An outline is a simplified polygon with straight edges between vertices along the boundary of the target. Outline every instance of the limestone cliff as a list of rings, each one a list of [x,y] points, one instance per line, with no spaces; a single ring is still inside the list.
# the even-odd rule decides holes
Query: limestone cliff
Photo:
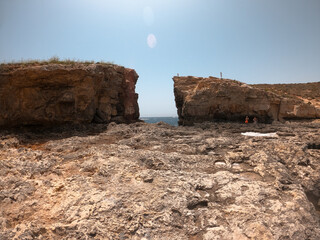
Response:
[[[302,100],[297,98],[289,98],[233,80],[225,79],[220,79],[212,77],[207,78],[193,77],[189,76],[187,77],[174,77],[174,89],[176,105],[178,109],[179,123],[183,125],[187,125],[196,122],[219,120],[229,120],[234,121],[243,120],[247,115],[252,117],[256,116],[261,122],[281,121],[287,119],[307,119],[320,118],[320,108],[312,103],[306,103]]]
[[[138,96],[135,92],[135,86],[138,76],[134,70],[111,64],[87,64],[83,63],[63,64],[52,64],[4,64],[0,65],[0,126],[32,125],[45,124],[75,123],[104,122],[116,121],[117,122],[129,122],[139,119],[139,110],[137,101]]]

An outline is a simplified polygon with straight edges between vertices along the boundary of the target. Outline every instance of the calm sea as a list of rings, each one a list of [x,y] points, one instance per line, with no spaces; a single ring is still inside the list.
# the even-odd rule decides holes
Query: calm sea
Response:
[[[141,117],[140,119],[148,123],[156,123],[161,122],[161,121],[169,124],[173,126],[178,126],[178,117]]]

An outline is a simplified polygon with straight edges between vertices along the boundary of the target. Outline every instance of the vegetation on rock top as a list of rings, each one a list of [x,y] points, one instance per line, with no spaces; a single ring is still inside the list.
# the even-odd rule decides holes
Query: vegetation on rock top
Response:
[[[18,61],[6,62],[1,63],[0,66],[7,65],[37,65],[56,64],[83,64],[87,65],[92,64],[99,64],[116,65],[112,62],[102,60],[98,62],[96,62],[92,60],[91,61],[87,60],[83,60],[69,59],[70,58],[64,59],[60,59],[59,57],[55,56],[53,57],[52,57],[47,60],[31,59]]]

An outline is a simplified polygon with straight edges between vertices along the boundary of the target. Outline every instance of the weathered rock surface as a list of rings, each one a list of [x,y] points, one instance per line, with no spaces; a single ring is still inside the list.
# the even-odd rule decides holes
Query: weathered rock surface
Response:
[[[161,123],[157,124],[135,123],[129,125],[112,123],[108,125],[63,126],[49,130],[25,128],[0,132],[0,239],[211,239],[243,240],[252,239],[306,239],[315,240],[320,239],[319,203],[320,175],[320,123],[259,124],[205,123],[191,127],[174,127]],[[241,132],[277,132],[276,136],[264,138],[243,136]]]
[[[273,92],[279,95],[284,96],[288,98],[294,98],[302,100],[306,103],[310,103],[309,102],[319,108],[320,108],[320,82],[311,82],[307,83],[285,84],[255,84],[251,86],[253,86],[264,90]]]
[[[103,122],[117,121],[122,122],[136,120],[139,118],[139,110],[137,100],[138,96],[135,92],[135,86],[138,76],[134,70],[111,64],[89,64],[75,63],[73,64],[1,64],[0,67],[0,126],[33,125],[37,124],[78,123]]]
[[[269,91],[242,83],[234,80],[222,79],[211,77],[207,78],[193,77],[174,77],[174,90],[176,105],[178,109],[179,123],[183,125],[188,125],[197,122],[220,120],[225,120],[244,121],[245,116],[257,117],[261,122],[281,121],[288,119],[309,119],[320,118],[320,106],[309,102],[305,102],[301,99],[282,96]]]

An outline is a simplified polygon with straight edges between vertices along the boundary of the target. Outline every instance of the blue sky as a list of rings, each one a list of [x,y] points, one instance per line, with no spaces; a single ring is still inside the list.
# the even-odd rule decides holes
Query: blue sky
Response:
[[[0,0],[0,61],[15,61],[31,59],[47,59],[53,56],[81,60],[109,61],[135,69],[140,76],[136,90],[139,95],[140,116],[176,116],[176,109],[174,99],[172,77],[177,74],[199,76],[218,76],[221,71],[224,77],[238,80],[247,83],[288,83],[320,81],[320,0],[113,0]]]

